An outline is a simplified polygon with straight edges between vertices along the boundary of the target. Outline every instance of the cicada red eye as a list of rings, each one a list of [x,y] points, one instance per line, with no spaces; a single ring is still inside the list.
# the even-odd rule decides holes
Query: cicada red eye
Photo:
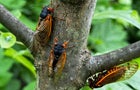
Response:
[[[102,86],[113,82],[121,80],[125,80],[129,78],[134,75],[138,68],[138,63],[134,62],[128,62],[128,63],[117,66],[114,67],[109,70],[106,70],[102,72],[97,73],[99,74],[94,74],[94,75],[88,78],[88,82],[90,87],[93,88],[101,87]]]
[[[66,62],[66,50],[65,49],[68,43],[68,42],[61,43],[57,41],[59,40],[55,38],[54,40],[54,44],[49,57],[48,60],[48,73],[50,77],[50,74],[52,78],[53,77],[55,81],[56,82],[61,75],[62,72]]]
[[[54,9],[49,7],[49,8],[46,9],[53,13],[54,11]]]

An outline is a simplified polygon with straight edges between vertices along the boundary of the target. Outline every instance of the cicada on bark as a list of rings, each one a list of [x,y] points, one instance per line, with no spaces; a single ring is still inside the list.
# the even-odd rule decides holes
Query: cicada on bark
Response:
[[[53,17],[52,15],[53,13],[53,8],[51,8],[47,6],[43,7],[43,8],[40,14],[40,15],[36,29],[35,33],[34,34],[31,46],[31,50],[33,54],[35,53],[47,44],[49,39],[50,39],[50,36],[52,32]]]
[[[42,44],[46,44],[48,41],[50,37],[52,30],[53,16],[52,18],[53,8],[48,8],[50,7],[46,6],[44,7],[43,7],[42,11],[41,11],[39,19],[38,24],[36,28],[36,29],[39,33],[38,34],[40,38],[39,38]]]
[[[117,66],[114,67],[108,70],[104,70],[103,72],[99,72],[99,73],[93,75],[87,79],[87,83],[88,82],[90,87],[93,88],[97,88],[107,84],[122,80],[124,80],[128,79],[133,76],[138,69],[138,63],[136,62],[128,62],[128,63]]]
[[[61,75],[66,62],[66,50],[65,50],[67,46],[68,42],[69,41],[62,42],[64,43],[58,42],[58,40],[56,37],[54,40],[54,44],[51,51],[50,50],[50,54],[47,62],[48,68],[48,76],[54,78],[54,79],[56,82]]]

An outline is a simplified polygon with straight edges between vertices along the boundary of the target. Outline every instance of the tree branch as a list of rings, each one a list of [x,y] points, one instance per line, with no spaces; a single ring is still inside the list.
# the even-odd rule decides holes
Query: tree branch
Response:
[[[91,72],[92,74],[98,72],[96,71],[101,71],[105,69],[108,69],[116,65],[121,64],[125,62],[127,62],[133,59],[140,57],[140,41],[139,41],[135,43],[123,48],[107,53],[102,55],[92,56],[90,60],[89,60],[87,64],[88,68]]]
[[[17,19],[7,10],[0,4],[0,23],[2,23],[8,30],[9,28],[9,31],[13,33],[16,37],[18,39],[21,41],[28,47],[30,46],[31,39],[33,35],[32,29],[31,31],[29,28],[28,28]]]

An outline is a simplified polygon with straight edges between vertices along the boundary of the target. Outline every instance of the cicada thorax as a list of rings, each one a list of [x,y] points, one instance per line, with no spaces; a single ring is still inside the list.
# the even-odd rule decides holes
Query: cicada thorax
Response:
[[[111,83],[122,80],[124,80],[128,79],[134,75],[138,68],[138,64],[135,62],[131,63],[128,63],[117,66],[114,67],[108,70],[104,70],[103,72],[98,72],[100,73],[95,74],[88,78],[88,82],[90,87],[93,88],[101,87],[101,86]]]
[[[58,42],[57,38],[55,38],[53,47],[50,53],[47,64],[48,64],[48,74],[49,76],[54,78],[55,80],[55,81],[60,77],[66,62],[66,50],[65,50],[68,43],[67,41],[63,43]]]

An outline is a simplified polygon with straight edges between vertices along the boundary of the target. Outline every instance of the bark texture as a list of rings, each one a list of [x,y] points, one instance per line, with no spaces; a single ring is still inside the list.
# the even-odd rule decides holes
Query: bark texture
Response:
[[[67,59],[62,75],[60,79],[57,83],[54,83],[54,82],[51,78],[47,77],[47,67],[46,62],[50,52],[51,47],[47,46],[40,50],[35,56],[36,67],[38,68],[37,72],[38,78],[38,83],[37,90],[77,90],[85,83],[87,72],[85,68],[86,68],[86,64],[83,68],[83,64],[82,60],[86,59],[90,59],[90,55],[86,49],[87,38],[89,33],[90,27],[94,9],[95,8],[96,0],[84,0],[77,5],[77,4],[68,3],[57,0],[53,0],[52,5],[53,8],[54,6],[54,15],[53,28],[53,32],[49,45],[53,45],[53,42],[52,42],[55,37],[57,37],[59,42],[62,42],[70,40],[69,41],[67,50],[66,48],[67,55]],[[82,57],[81,54],[85,55]],[[85,56],[86,54],[87,56],[86,58]],[[79,0],[74,0],[77,1]]]

